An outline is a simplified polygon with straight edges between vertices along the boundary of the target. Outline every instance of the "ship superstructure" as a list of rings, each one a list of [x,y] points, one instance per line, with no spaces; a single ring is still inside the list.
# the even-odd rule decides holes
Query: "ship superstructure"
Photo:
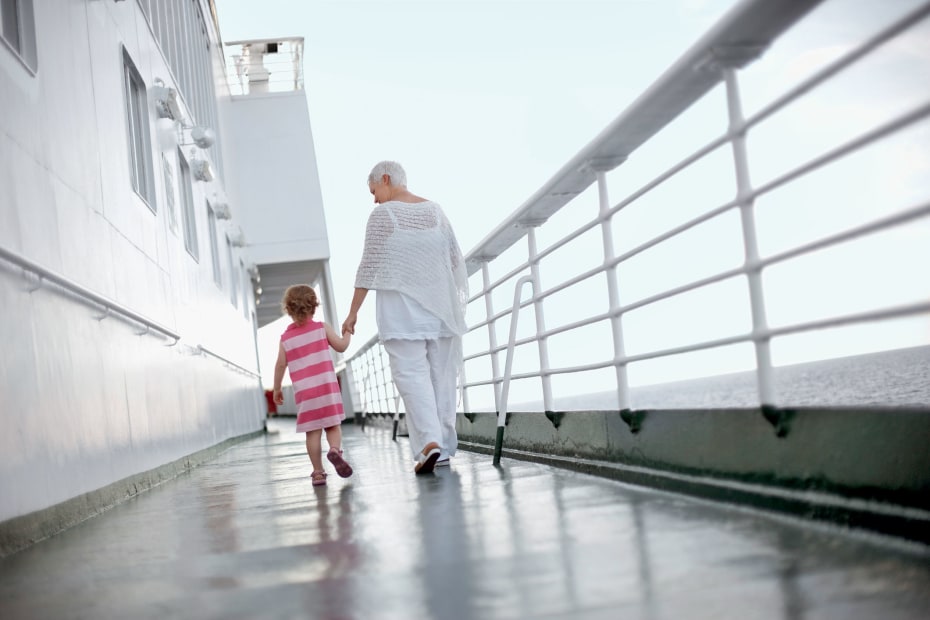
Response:
[[[4,428],[0,458],[0,522],[18,518],[37,526],[36,537],[84,517],[80,505],[99,506],[142,489],[231,440],[263,430],[266,416],[256,345],[256,330],[281,315],[278,300],[285,285],[302,281],[318,286],[325,303],[332,306],[326,230],[301,71],[302,39],[237,42],[224,51],[213,0],[155,0],[60,3],[24,0],[2,4],[3,37],[0,47],[0,338],[4,342],[0,378]],[[227,79],[227,62],[240,68]],[[275,86],[284,74],[286,89]]]

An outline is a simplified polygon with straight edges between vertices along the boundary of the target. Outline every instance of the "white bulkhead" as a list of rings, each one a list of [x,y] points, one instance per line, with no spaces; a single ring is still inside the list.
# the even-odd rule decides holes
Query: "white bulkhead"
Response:
[[[263,281],[278,287],[273,271],[283,265],[288,278],[317,285],[331,299],[325,223],[302,81],[288,93],[239,93],[229,83],[212,0],[153,0],[58,2],[23,0],[3,5],[3,35],[0,39],[0,390],[0,522],[39,511],[264,427],[266,411],[256,353],[256,328],[281,315],[277,308],[260,321],[255,302]]]

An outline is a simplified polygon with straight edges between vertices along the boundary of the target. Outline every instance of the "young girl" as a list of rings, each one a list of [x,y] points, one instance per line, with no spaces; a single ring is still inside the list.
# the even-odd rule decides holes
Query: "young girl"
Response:
[[[326,485],[326,474],[323,469],[322,454],[322,434],[325,430],[330,449],[326,457],[334,466],[338,475],[345,478],[351,476],[352,469],[342,456],[341,443],[341,422],[345,417],[339,385],[336,378],[329,347],[343,353],[350,344],[351,334],[338,335],[329,324],[311,320],[319,303],[315,291],[308,285],[293,285],[286,290],[282,302],[283,310],[295,321],[282,333],[275,370],[273,393],[275,402],[279,405],[283,404],[281,385],[285,370],[289,370],[298,410],[296,432],[306,432],[306,446],[313,468],[311,476],[313,485]]]

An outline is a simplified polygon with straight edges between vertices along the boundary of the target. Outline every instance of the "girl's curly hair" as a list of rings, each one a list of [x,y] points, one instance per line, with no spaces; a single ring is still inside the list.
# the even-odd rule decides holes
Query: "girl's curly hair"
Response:
[[[299,285],[294,285],[287,288],[282,300],[282,309],[294,320],[296,324],[301,325],[314,315],[315,310],[319,306],[319,302],[316,293],[312,287],[303,284]]]

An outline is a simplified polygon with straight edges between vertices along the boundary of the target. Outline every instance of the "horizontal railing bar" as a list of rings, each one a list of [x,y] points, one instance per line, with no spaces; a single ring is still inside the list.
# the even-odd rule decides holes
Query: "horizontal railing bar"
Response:
[[[680,354],[757,340],[762,340],[804,332],[852,324],[897,318],[918,314],[930,313],[930,302],[920,302],[894,307],[851,314],[768,329],[756,335],[746,334],[644,353],[635,355],[629,355],[621,359],[604,361],[580,366],[553,368],[544,373],[540,371],[513,375],[513,379],[537,378],[546,375],[555,375],[589,371],[613,366]],[[492,384],[500,381],[487,380],[466,384],[466,387]]]
[[[774,188],[867,144],[930,115],[930,102],[835,149],[815,159],[779,178],[753,191],[746,199],[752,200]],[[599,268],[595,268],[557,286],[541,292],[538,297],[543,298],[599,273],[612,266],[616,266],[638,254],[721,214],[737,206],[739,202],[735,200],[718,207],[659,235],[615,258],[610,262]],[[548,248],[538,255],[540,259],[550,252]],[[622,203],[612,209],[612,214],[626,203]],[[593,223],[598,223],[601,217]]]
[[[814,241],[762,259],[759,263],[760,269],[795,257],[828,247],[875,232],[896,226],[923,217],[930,216],[930,201],[910,209],[846,230],[831,236],[822,238]]]
[[[807,173],[845,154],[906,126],[930,114],[930,102],[845,144],[838,148],[812,160],[777,179],[753,191],[748,199],[752,200],[776,187]],[[540,293],[537,298],[542,299],[616,265],[649,248],[680,233],[721,214],[737,205],[737,201],[732,201],[664,233],[617,257],[609,263],[591,270]],[[736,275],[733,271],[728,271],[639,301],[623,308],[620,312],[626,312]],[[777,262],[767,258],[762,264]],[[509,314],[509,309],[495,318]],[[534,301],[529,299],[524,305]],[[740,273],[746,273],[744,268]]]
[[[789,91],[749,118],[744,125],[745,130],[751,128],[794,101],[873,50],[930,15],[930,3],[926,3],[894,23],[839,59],[828,65]]]
[[[546,330],[535,337],[529,337],[517,341],[516,345],[529,344],[537,338],[545,338],[608,319],[615,315],[621,315],[642,307],[716,282],[743,275],[749,270],[745,266],[716,274],[657,294],[626,305],[614,311],[597,315]],[[811,243],[762,260],[759,264],[758,269],[767,266],[871,232],[895,226],[920,217],[930,215],[930,203],[926,203],[912,209]],[[474,359],[505,349],[498,346],[495,351],[488,350],[465,358]],[[706,347],[721,345],[710,343]],[[625,361],[637,361],[631,357]],[[532,299],[525,303],[532,303]]]
[[[889,134],[906,127],[930,115],[930,101],[911,111],[888,122],[840,146],[817,157],[773,180],[756,188],[747,198],[751,200],[771,191],[801,176],[810,172],[884,137]]]
[[[604,264],[593,268],[559,284],[539,293],[539,295],[521,303],[521,308],[535,301],[543,299],[601,273],[664,241],[717,216],[738,205],[737,201],[731,201],[666,232],[659,235]],[[470,327],[469,331],[481,328],[510,314],[511,310],[508,308],[487,319]]]
[[[180,335],[156,322],[112,300],[85,287],[62,275],[48,269],[35,262],[5,248],[0,247],[0,256],[9,262],[34,273],[42,279],[50,282],[82,298],[86,301],[90,301],[108,311],[115,311],[120,315],[176,341],[180,341]]]
[[[930,203],[926,203],[908,210],[810,243],[761,260],[756,267],[760,269],[795,257],[873,232],[899,225],[930,214]],[[546,338],[559,333],[598,322],[616,315],[621,315],[668,298],[724,280],[746,274],[750,268],[744,266],[715,274],[656,294],[625,305],[616,310],[550,329],[538,335],[539,338]],[[601,267],[568,281],[538,294],[540,299],[559,291],[583,279],[604,271],[607,267]],[[496,351],[488,350],[465,359],[472,359],[503,350],[505,347],[498,347]],[[494,320],[510,313],[509,309],[497,314]],[[517,345],[529,343],[534,339],[519,340]],[[534,302],[536,297],[525,301],[521,305],[528,305]]]
[[[530,267],[531,263],[527,260],[513,268],[508,273],[501,277],[496,281],[490,284],[486,289],[469,299],[469,303],[483,297],[485,293],[489,293],[498,287],[504,284],[511,279],[519,274],[524,270]]]
[[[511,314],[513,308],[507,307],[506,309],[498,312],[495,315],[468,328],[467,332],[471,332],[475,330],[488,325],[502,318]],[[521,301],[519,307],[521,310],[532,303],[535,298],[531,297],[529,299]]]
[[[629,195],[607,211],[604,216],[597,219],[598,224],[602,219],[608,219],[652,190],[713,151],[730,141],[739,133],[739,128],[727,132],[685,158],[671,168],[662,173],[633,193]]]
[[[733,200],[715,208],[659,235],[641,244],[614,258],[607,266],[616,266],[625,261],[662,242],[672,238],[684,232],[716,217],[738,206],[739,201]]]
[[[930,302],[917,302],[915,303],[874,310],[817,320],[775,328],[769,328],[765,333],[766,337],[774,337],[852,324],[870,322],[926,313],[930,313]]]
[[[699,149],[659,175],[613,207],[604,214],[599,215],[552,245],[546,248],[537,254],[537,262],[541,260],[597,226],[637,200],[659,185],[731,140],[733,136],[738,133],[738,129],[726,133]],[[491,284],[487,289],[469,299],[469,303],[478,299],[506,282],[526,268],[531,265],[527,260]],[[717,213],[709,212],[706,217],[712,217]],[[728,208],[737,204],[734,202],[725,207]],[[697,221],[693,225],[699,224],[702,219]]]
[[[889,134],[904,128],[930,115],[930,101],[928,103],[894,119],[822,155],[817,157],[750,192],[743,200],[753,200],[793,180],[884,137]],[[611,266],[615,266],[654,246],[727,211],[740,203],[734,200],[703,214],[644,243],[617,257],[610,263],[579,276],[576,281],[563,283],[558,290],[549,289],[540,293],[541,298],[581,281]],[[489,291],[507,281],[529,265],[528,261],[490,286]],[[573,240],[605,219],[600,217],[588,223],[566,240]],[[538,253],[538,259],[541,259],[565,243],[560,242]],[[620,203],[611,209],[610,214],[615,213],[634,200],[636,196]],[[714,142],[716,148],[729,139],[729,134]],[[480,294],[472,299],[480,298]]]
[[[627,304],[616,310],[616,314],[621,315],[651,304],[724,280],[741,275],[745,275],[749,271],[745,265],[740,267],[728,270],[682,285]]]
[[[508,345],[499,345],[493,349],[489,349],[485,352],[465,357],[464,360],[466,361],[494,353],[498,353],[506,350]],[[536,342],[539,338],[535,335],[516,340],[515,339],[514,347],[520,346]]]
[[[546,219],[561,208],[570,198],[584,191],[595,179],[594,167],[610,169],[618,165],[719,83],[723,76],[717,68],[719,50],[746,49],[747,41],[751,42],[748,54],[736,62],[743,64],[750,62],[755,55],[774,41],[795,22],[819,4],[819,0],[796,0],[785,3],[756,0],[742,2],[729,11],[715,27],[693,45],[614,121],[568,162],[520,207],[502,222],[466,256],[469,276],[476,271],[481,260],[500,255],[526,234],[515,226],[530,219]]]
[[[201,345],[197,345],[198,350],[230,366],[231,366],[245,374],[257,379],[261,379],[260,375],[212,351]]]

